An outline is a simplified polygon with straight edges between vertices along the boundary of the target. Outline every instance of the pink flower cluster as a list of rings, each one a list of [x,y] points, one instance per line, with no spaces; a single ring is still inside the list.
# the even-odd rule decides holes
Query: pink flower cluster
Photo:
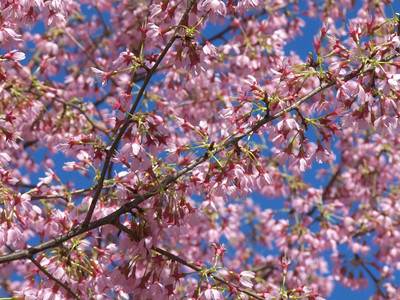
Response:
[[[166,1],[46,0],[3,0],[0,7],[0,293],[23,299],[208,299],[298,299],[321,300],[330,296],[338,284],[351,289],[375,288],[371,300],[396,299],[400,293],[398,278],[400,271],[400,136],[399,132],[400,105],[400,19],[389,12],[395,1],[355,1],[211,0]],[[289,50],[291,40],[296,42],[311,18],[319,18],[322,25],[310,45],[302,44],[310,53],[308,58]]]

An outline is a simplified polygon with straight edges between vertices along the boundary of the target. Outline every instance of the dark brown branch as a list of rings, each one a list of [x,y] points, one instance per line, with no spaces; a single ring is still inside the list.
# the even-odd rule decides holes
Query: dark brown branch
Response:
[[[12,253],[6,255],[0,256],[0,264],[21,259],[25,259],[35,254],[50,248],[56,247],[72,238],[108,224],[115,224],[118,220],[119,216],[129,212],[134,208],[138,207],[139,204],[158,193],[158,189],[153,192],[150,192],[143,195],[137,195],[135,200],[127,203],[117,210],[109,215],[98,220],[91,222],[88,226],[84,227],[80,225],[66,233],[58,236],[47,241],[39,244],[30,248]]]
[[[335,183],[341,172],[342,166],[340,165],[330,179],[328,183],[324,189],[321,197],[322,202],[324,202],[327,198],[332,186]],[[312,210],[307,213],[308,216],[312,216],[314,214],[318,207],[318,205],[315,205],[312,209]]]
[[[333,185],[335,183],[339,176],[341,172],[342,168],[342,166],[340,165],[331,178],[327,185],[324,189],[323,193],[322,194],[322,201],[324,201],[328,196],[329,192],[330,192]]]
[[[356,254],[355,255],[355,259],[360,266],[364,269],[374,282],[376,288],[378,292],[382,297],[386,299],[387,298],[383,291],[382,290],[380,284],[380,280],[374,276],[374,275],[371,271],[365,264],[360,257]]]
[[[86,192],[88,192],[92,190],[92,187],[88,188],[76,190],[68,193],[63,194],[59,194],[53,195],[54,194],[46,195],[31,195],[31,200],[50,199],[55,199],[59,198],[64,199],[68,199],[69,197],[69,196],[82,194]],[[38,186],[32,186],[32,188],[36,188]],[[108,187],[103,187],[106,188]]]

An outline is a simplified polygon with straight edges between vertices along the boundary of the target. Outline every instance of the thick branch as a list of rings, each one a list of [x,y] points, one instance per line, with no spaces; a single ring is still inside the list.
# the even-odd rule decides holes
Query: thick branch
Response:
[[[144,195],[138,195],[135,200],[124,205],[113,213],[107,216],[95,221],[90,223],[88,226],[84,227],[81,225],[64,234],[60,235],[45,242],[39,244],[30,248],[2,256],[0,256],[0,264],[17,260],[21,259],[25,259],[30,257],[35,254],[50,248],[56,247],[60,245],[64,242],[70,239],[105,225],[110,224],[115,224],[121,215],[128,212],[133,208],[137,207],[142,202],[156,194],[156,192],[150,192]]]

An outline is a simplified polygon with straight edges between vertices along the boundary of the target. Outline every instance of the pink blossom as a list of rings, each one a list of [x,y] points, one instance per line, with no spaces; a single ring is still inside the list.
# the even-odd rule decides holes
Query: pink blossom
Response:
[[[109,79],[112,75],[112,72],[107,72],[101,71],[101,70],[94,67],[91,67],[91,69],[102,82],[102,86],[106,85]]]
[[[238,273],[239,281],[240,285],[244,287],[245,288],[252,288],[253,286],[253,284],[250,279],[255,277],[255,273],[251,271],[242,271],[239,275]]]
[[[149,23],[147,26],[147,28],[146,37],[151,38],[155,38],[159,36],[161,36],[161,30],[158,26],[153,23]]]
[[[215,242],[212,246],[214,247],[215,252],[215,256],[219,257],[220,256],[224,255],[224,254],[227,250],[224,245],[225,244],[220,245],[222,244],[215,244]]]
[[[45,172],[46,177],[40,178],[39,179],[40,181],[38,185],[39,187],[43,184],[48,185],[54,180],[58,182],[62,182],[60,180],[54,172],[50,169],[49,168],[47,172]]]
[[[217,13],[224,16],[226,13],[226,8],[224,2],[220,0],[205,0],[202,4],[203,7],[205,11],[209,11],[210,9],[213,13]]]
[[[158,15],[163,11],[163,6],[160,4],[151,4],[149,8],[150,12],[151,12],[150,19],[152,19]]]
[[[120,53],[118,58],[117,59],[113,61],[113,65],[114,65],[117,67],[124,67],[128,66],[136,61],[137,58],[136,57],[129,49],[126,49],[126,50]]]
[[[207,285],[207,289],[203,292],[205,299],[210,300],[220,300],[224,299],[224,297],[221,292],[217,289],[213,288],[209,282]]]
[[[4,55],[3,56],[4,59],[8,59],[10,60],[17,61],[24,60],[25,58],[25,54],[22,52],[15,50],[11,50],[13,51],[10,51]]]
[[[13,29],[5,27],[0,27],[0,43],[1,43],[5,44],[8,40],[10,38],[16,41],[20,40],[20,36],[22,35],[17,34]]]
[[[139,155],[139,151],[140,152],[142,148],[140,144],[139,145],[138,141],[134,141],[136,142],[132,143],[132,154],[136,156]]]
[[[389,76],[391,77],[387,79],[387,81],[391,88],[398,91],[400,90],[399,82],[400,78],[400,74],[395,74],[391,76]]]
[[[315,293],[314,289],[308,286],[305,286],[303,289],[304,291],[307,295],[307,299],[312,300],[325,300],[324,298]]]
[[[238,3],[237,8],[240,13],[244,13],[247,9],[251,9],[254,8],[259,5],[259,1],[257,0],[240,0]]]
[[[281,266],[283,269],[285,273],[289,268],[291,264],[291,259],[287,258],[288,257],[283,257],[282,259]]]
[[[0,154],[0,165],[3,166],[8,165],[8,163],[11,159],[11,158],[7,153],[3,152],[1,153]]]
[[[216,57],[218,54],[216,47],[210,43],[206,41],[205,46],[204,45],[203,50],[204,54],[209,55]]]

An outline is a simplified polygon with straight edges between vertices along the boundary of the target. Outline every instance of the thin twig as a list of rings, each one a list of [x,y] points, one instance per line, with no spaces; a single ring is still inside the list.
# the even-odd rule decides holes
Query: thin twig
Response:
[[[33,256],[29,257],[29,258],[36,267],[42,272],[50,279],[60,286],[64,288],[72,297],[78,300],[80,299],[69,287],[59,280],[57,279],[51,274],[42,266],[41,266],[39,262],[34,259]]]
[[[374,282],[375,286],[376,287],[379,294],[385,299],[387,298],[387,297],[382,290],[380,285],[379,281],[371,271],[365,264],[360,257],[356,254],[355,255],[355,259],[359,264],[368,274]]]
[[[252,15],[248,16],[244,18],[244,22],[249,19],[254,17],[258,18],[266,14],[271,14],[276,11],[282,9],[283,9],[292,4],[296,2],[296,0],[291,0],[286,3],[272,7],[272,8],[267,6],[267,8],[259,13],[260,14]],[[230,30],[237,29],[237,26],[232,24],[228,26],[208,39],[206,40],[210,42],[211,42],[218,39],[222,39],[224,35],[230,31]]]
[[[91,187],[89,188],[81,189],[70,192],[63,194],[58,194],[52,195],[54,194],[46,195],[31,195],[31,200],[50,199],[55,199],[59,198],[63,199],[67,199],[72,195],[76,195],[91,191],[93,188]],[[109,188],[109,186],[105,187],[103,188]],[[38,186],[33,186],[33,188],[37,187]]]
[[[89,61],[93,63],[93,64],[97,69],[101,69],[101,68],[94,59],[92,55],[88,53],[87,54],[87,49],[85,49],[85,47],[67,30],[65,30],[64,33],[77,45],[79,49],[81,49],[84,54]],[[111,77],[109,80],[115,85],[118,86],[114,79],[114,78]],[[105,35],[102,35],[100,40],[104,38],[108,34],[103,34]],[[93,50],[97,49],[98,44],[96,44],[96,46]],[[85,61],[84,64],[86,63]]]
[[[201,268],[167,251],[158,247],[152,247],[153,250],[169,258],[198,272],[201,271]],[[262,297],[251,291],[245,290],[241,288],[237,285],[231,282],[220,276],[216,275],[212,275],[212,278],[221,283],[225,284],[229,286],[233,286],[238,291],[259,300],[264,300],[266,299]]]
[[[87,120],[92,126],[94,128],[104,133],[109,137],[109,132],[95,124],[86,114],[86,112],[79,106],[73,103],[67,102],[57,97],[56,97],[52,99],[67,106],[69,106],[78,110]]]
[[[340,165],[333,175],[331,177],[328,183],[325,187],[322,194],[321,199],[322,203],[323,202],[326,200],[331,188],[338,178],[341,172],[342,166]],[[318,208],[318,204],[312,208],[312,210],[307,213],[308,216],[312,216],[317,209]]]
[[[169,252],[161,248],[153,246],[152,250],[168,258],[188,267],[196,271],[197,272],[201,272],[202,268],[192,263],[188,262],[188,261]],[[240,288],[239,286],[231,282],[220,276],[212,274],[213,279],[229,286],[229,285],[235,287],[238,291],[254,298],[262,300],[264,299],[253,292]],[[118,222],[112,225],[115,225],[119,229],[124,232],[131,236],[136,240],[138,238],[135,232]]]

